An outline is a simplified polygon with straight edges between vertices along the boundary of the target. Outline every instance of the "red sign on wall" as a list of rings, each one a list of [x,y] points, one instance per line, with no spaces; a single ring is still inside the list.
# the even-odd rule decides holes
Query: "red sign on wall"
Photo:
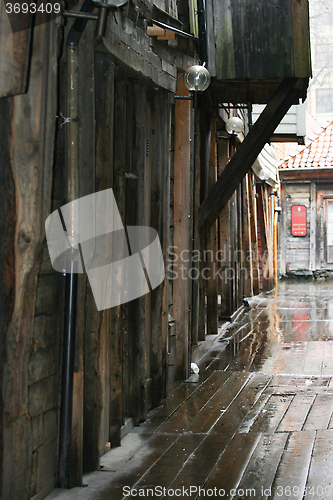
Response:
[[[306,236],[307,230],[307,226],[306,207],[303,205],[293,205],[292,208],[292,235],[295,236]]]

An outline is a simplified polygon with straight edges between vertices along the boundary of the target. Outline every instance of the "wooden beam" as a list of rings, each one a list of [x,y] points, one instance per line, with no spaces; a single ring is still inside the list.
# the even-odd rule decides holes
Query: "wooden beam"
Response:
[[[251,167],[255,160],[275,129],[300,93],[299,84],[299,79],[291,78],[285,78],[275,93],[275,94],[249,132],[231,160],[209,193],[199,210],[198,225],[207,234],[209,230],[220,213],[227,203],[233,193]]]
[[[177,100],[175,105],[174,154],[174,243],[175,253],[174,268],[176,279],[173,280],[173,311],[172,315],[176,321],[176,378],[181,380],[188,376],[188,340],[187,336],[188,328],[188,303],[190,295],[188,275],[189,271],[189,263],[182,260],[180,252],[189,250],[189,243],[190,237],[188,216],[190,212],[190,144],[191,135],[190,131],[191,109],[190,101],[186,100]],[[182,78],[177,80],[177,95],[189,95]],[[183,279],[181,272],[185,273]]]
[[[209,268],[207,286],[207,334],[218,334],[218,283],[215,275],[216,271],[217,262],[216,258],[217,254],[217,224],[214,224],[210,231],[207,238],[208,262],[205,262],[205,267]],[[211,122],[211,136],[210,147],[208,179],[209,186],[214,184],[216,181],[216,164],[217,148],[215,136],[215,122]]]
[[[279,241],[280,241],[279,245],[280,257],[279,267],[281,275],[286,273],[286,243],[287,245],[286,236],[286,184],[281,182],[281,190],[280,194],[281,198],[281,205],[282,209],[280,217],[279,232]]]

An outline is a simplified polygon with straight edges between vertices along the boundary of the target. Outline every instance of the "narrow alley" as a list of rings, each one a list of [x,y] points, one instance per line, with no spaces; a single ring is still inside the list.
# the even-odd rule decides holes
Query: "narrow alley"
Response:
[[[123,439],[121,447],[111,450],[102,457],[100,470],[84,475],[85,487],[66,490],[55,489],[46,499],[69,500],[75,499],[116,500],[126,498],[172,498],[277,499],[333,499],[333,493],[333,290],[331,281],[285,280],[279,283],[278,290],[265,293],[247,300],[249,304],[234,321],[224,326],[208,351],[199,361],[200,373],[191,375],[189,379],[174,386],[161,406],[152,411],[145,422],[137,426]]]

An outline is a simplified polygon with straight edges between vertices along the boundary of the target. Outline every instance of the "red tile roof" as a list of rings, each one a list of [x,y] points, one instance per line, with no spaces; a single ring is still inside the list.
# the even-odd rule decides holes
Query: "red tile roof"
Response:
[[[298,153],[289,156],[280,162],[279,169],[287,169],[308,168],[333,168],[333,122],[331,122],[314,137],[308,145],[303,147]]]

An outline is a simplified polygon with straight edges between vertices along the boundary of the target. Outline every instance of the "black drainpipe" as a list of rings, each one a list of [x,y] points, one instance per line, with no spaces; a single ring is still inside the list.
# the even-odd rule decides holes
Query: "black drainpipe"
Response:
[[[198,18],[199,39],[200,41],[200,54],[201,64],[207,66],[208,60],[207,36],[206,8],[205,0],[197,0]]]
[[[73,389],[75,346],[76,313],[79,252],[73,247],[67,262],[65,289],[65,303],[63,337],[63,350],[61,392],[60,427],[59,456],[59,487],[64,488],[69,488],[71,435],[72,419]],[[66,112],[67,120],[66,124],[67,162],[67,204],[79,198],[79,128],[78,107],[79,59],[79,41],[89,19],[76,18],[70,30],[67,38],[66,69]],[[77,213],[72,212],[68,228],[66,228],[69,239],[73,238],[77,232],[78,225],[77,220]],[[93,6],[90,0],[85,0],[81,8],[81,12],[92,12]]]

